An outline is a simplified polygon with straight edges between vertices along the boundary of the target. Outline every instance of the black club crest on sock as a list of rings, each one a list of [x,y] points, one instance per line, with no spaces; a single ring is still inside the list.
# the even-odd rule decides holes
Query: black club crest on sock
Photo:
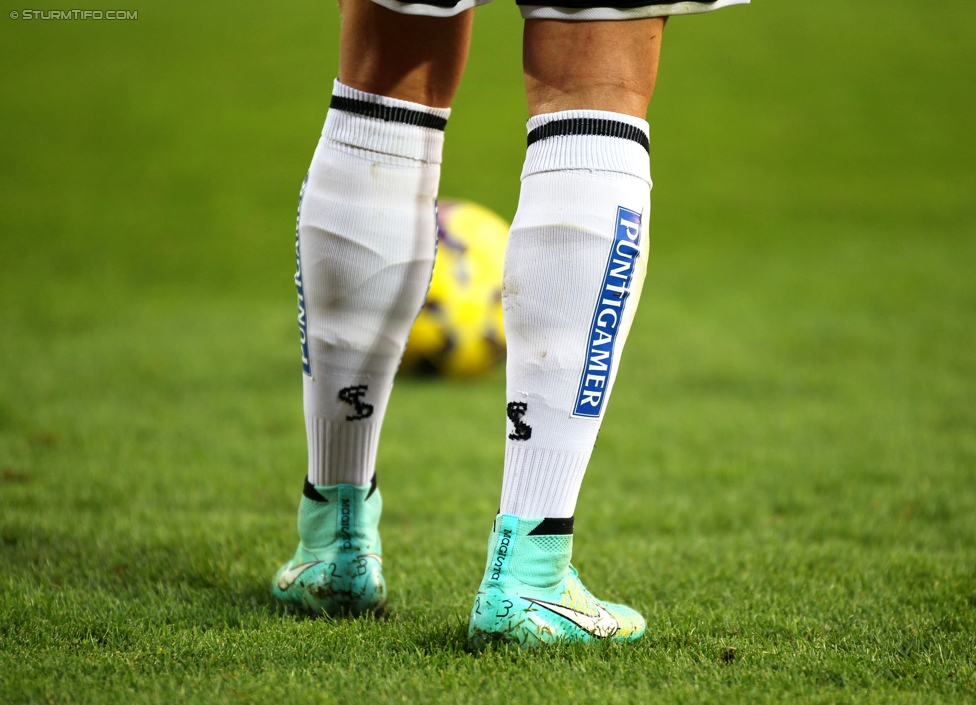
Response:
[[[527,403],[523,402],[510,402],[507,406],[507,416],[514,426],[513,432],[507,437],[512,440],[527,440],[531,438],[532,428],[522,420],[527,410]]]
[[[355,414],[346,416],[346,420],[350,421],[364,419],[370,417],[373,413],[374,408],[372,404],[367,403],[362,400],[368,390],[368,385],[357,385],[344,388],[339,391],[338,398],[342,401],[355,407]]]

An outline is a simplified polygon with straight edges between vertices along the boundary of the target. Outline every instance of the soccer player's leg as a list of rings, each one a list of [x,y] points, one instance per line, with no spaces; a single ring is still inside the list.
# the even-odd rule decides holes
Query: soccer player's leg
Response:
[[[304,403],[308,445],[308,470],[298,515],[299,546],[293,558],[280,568],[272,582],[272,593],[281,601],[316,614],[379,614],[385,609],[386,595],[378,527],[382,505],[375,474],[376,451],[396,369],[413,321],[423,303],[434,260],[436,240],[435,212],[444,130],[467,54],[471,22],[470,11],[451,18],[403,16],[365,0],[343,0],[340,68],[325,125],[302,189],[296,229],[297,284],[304,379]]]
[[[644,619],[632,608],[598,600],[584,587],[571,564],[574,513],[580,486],[613,385],[644,279],[650,187],[648,128],[644,118],[655,80],[664,19],[647,18],[621,22],[574,22],[528,19],[525,28],[524,67],[530,114],[527,151],[518,210],[512,226],[505,263],[503,305],[507,343],[507,413],[509,421],[500,511],[492,527],[485,573],[470,616],[469,640],[476,649],[496,641],[531,646],[561,641],[634,640],[644,632]]]

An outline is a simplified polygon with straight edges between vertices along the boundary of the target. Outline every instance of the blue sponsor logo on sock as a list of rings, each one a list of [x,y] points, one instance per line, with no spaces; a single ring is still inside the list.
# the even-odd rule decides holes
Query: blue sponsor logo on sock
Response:
[[[608,260],[601,291],[592,321],[586,355],[586,361],[580,380],[576,402],[572,416],[576,417],[599,418],[608,390],[612,369],[615,342],[623,317],[623,312],[640,249],[641,214],[618,206],[616,221],[615,236]]]
[[[303,287],[302,272],[302,263],[300,247],[299,225],[302,203],[309,177],[307,173],[301,188],[298,204],[298,213],[296,217],[296,239],[295,243],[296,253],[296,271],[294,279],[297,291],[298,303],[298,322],[299,326],[303,373],[312,378],[308,341],[306,305]]]

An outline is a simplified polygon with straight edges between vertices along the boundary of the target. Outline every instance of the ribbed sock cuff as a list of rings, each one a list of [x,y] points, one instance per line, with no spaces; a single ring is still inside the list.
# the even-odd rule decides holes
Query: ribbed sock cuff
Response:
[[[309,450],[308,481],[315,486],[331,486],[342,483],[363,486],[369,484],[375,473],[376,458],[380,429],[377,424],[366,422],[336,422],[314,417],[306,419],[306,426]]]
[[[637,177],[651,184],[648,147],[649,141],[649,126],[645,120],[620,113],[590,110],[572,110],[543,114],[530,118],[527,124],[529,143],[521,179],[539,172],[574,169],[619,172]]]
[[[511,514],[524,518],[548,517],[557,518],[568,518],[574,515],[576,503],[589,458],[589,453],[577,453],[540,448],[522,447],[509,443],[506,448],[504,474],[500,510],[502,514]]]
[[[335,80],[332,103],[322,133],[326,138],[345,145],[374,152],[436,164],[441,164],[445,127],[451,108],[437,108],[369,93],[352,88]]]

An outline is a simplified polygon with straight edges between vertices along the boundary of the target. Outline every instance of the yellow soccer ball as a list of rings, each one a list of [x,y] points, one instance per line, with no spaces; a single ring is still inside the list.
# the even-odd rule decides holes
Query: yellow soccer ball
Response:
[[[489,209],[471,202],[444,200],[439,203],[437,218],[438,230],[437,256],[426,301],[412,328],[400,368],[401,372],[409,374],[438,374],[450,377],[471,377],[485,374],[504,358],[505,348],[501,302],[502,275],[509,223]]]

